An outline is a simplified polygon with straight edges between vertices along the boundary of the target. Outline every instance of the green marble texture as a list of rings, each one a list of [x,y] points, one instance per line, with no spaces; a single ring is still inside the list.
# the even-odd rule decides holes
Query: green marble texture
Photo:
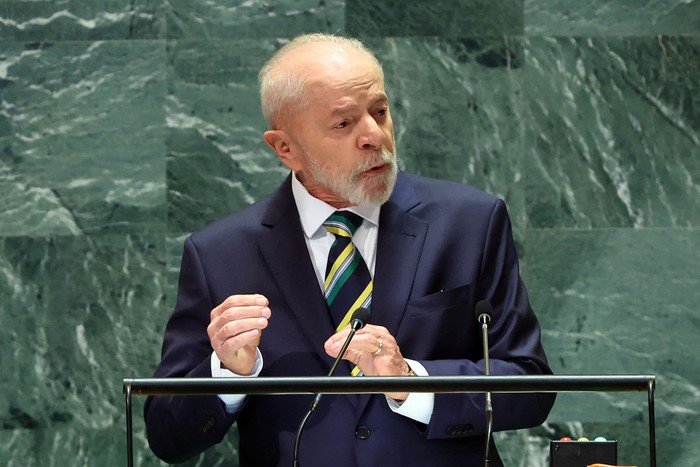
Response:
[[[164,42],[62,42],[42,44],[27,44],[0,41],[2,101],[0,143],[3,152],[0,161],[0,221],[4,236],[39,235],[77,235],[100,232],[165,231],[165,135],[163,106],[165,93]]]
[[[657,374],[656,410],[658,465],[692,466],[700,454],[700,445],[688,440],[689,433],[697,433],[700,428],[698,409],[700,380],[697,357],[690,351],[700,331],[700,318],[697,301],[700,284],[700,232],[697,228],[617,229],[557,229],[529,230],[527,240],[527,266],[522,273],[529,288],[532,303],[544,325],[543,340],[553,365],[560,373],[627,374]],[[566,434],[614,437],[619,441],[619,462],[623,465],[647,465],[648,447],[646,394],[597,393],[592,395],[560,394],[547,425],[560,429],[552,434],[556,438]]]
[[[700,0],[589,0],[585,1],[573,0],[524,0],[524,13],[525,33],[529,35],[566,36],[624,35],[629,36],[679,35],[697,35],[700,31]]]
[[[515,35],[523,33],[523,0],[433,0],[429,2],[392,0],[346,0],[346,28],[348,34],[361,37],[376,36],[380,37],[413,36],[465,37],[474,36],[492,36]]]
[[[340,33],[344,29],[344,0],[293,0],[275,1],[255,0],[213,1],[205,2],[186,0],[169,0],[167,12],[167,37],[171,39],[194,38],[230,38],[293,37],[304,32],[321,32]]]
[[[168,229],[175,232],[190,232],[234,210],[250,203],[275,189],[288,173],[262,140],[262,132],[267,128],[261,114],[257,86],[257,75],[266,58],[278,48],[276,40],[234,40],[198,41],[185,40],[168,43],[168,95],[166,101],[168,144],[167,166],[168,180]]]
[[[700,280],[700,78],[700,0],[653,1],[475,0],[420,2],[345,0],[222,1],[84,0],[0,1],[0,297],[0,466],[120,466],[126,463],[122,378],[150,376],[158,360],[164,326],[174,304],[182,242],[190,232],[273,191],[287,173],[261,139],[265,125],[259,110],[256,78],[259,67],[285,41],[301,32],[321,30],[362,36],[384,62],[401,166],[409,171],[471,184],[505,198],[512,218],[524,276],[554,371],[560,374],[656,373],[658,466],[695,467],[698,457],[699,357],[692,351],[700,326],[697,292]],[[618,438],[620,462],[648,467],[646,394],[561,394],[547,422],[539,428],[496,434],[499,449],[508,466],[548,467],[549,440],[565,435]],[[236,465],[236,434],[234,430],[221,444],[185,466]],[[148,450],[141,413],[144,398],[134,398],[135,465],[163,465]]]
[[[164,37],[166,26],[164,11],[165,2],[160,0],[4,0],[0,4],[0,40],[35,41],[98,40],[141,39],[155,39]]]
[[[165,251],[162,235],[109,235],[46,237],[5,237],[0,240],[0,292],[4,298],[0,307],[0,338],[3,343],[0,386],[0,465],[124,465],[126,446],[123,397],[120,383],[122,378],[150,373],[162,339],[163,323],[168,313],[165,307]]]
[[[691,227],[700,225],[700,82],[697,78],[700,60],[700,37],[641,37],[635,38],[530,38],[525,43],[527,67],[518,82],[525,102],[520,116],[523,128],[521,155],[527,160],[527,173],[524,177],[530,225],[534,227]]]

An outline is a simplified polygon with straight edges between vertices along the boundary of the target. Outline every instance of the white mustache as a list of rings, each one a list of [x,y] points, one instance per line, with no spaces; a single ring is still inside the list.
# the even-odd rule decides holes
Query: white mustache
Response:
[[[385,164],[392,164],[395,160],[395,154],[391,152],[385,148],[380,151],[375,152],[368,158],[363,160],[363,161],[354,171],[354,175],[358,175],[377,166]]]

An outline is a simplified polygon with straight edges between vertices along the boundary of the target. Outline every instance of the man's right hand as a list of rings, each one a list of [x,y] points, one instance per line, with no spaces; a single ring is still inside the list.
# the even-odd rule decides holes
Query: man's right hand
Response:
[[[222,364],[229,370],[239,375],[249,375],[256,360],[256,350],[259,344],[262,331],[267,327],[271,312],[267,298],[258,294],[251,295],[234,295],[230,296],[211,311],[210,317],[211,321],[207,329],[208,335],[212,346]]]

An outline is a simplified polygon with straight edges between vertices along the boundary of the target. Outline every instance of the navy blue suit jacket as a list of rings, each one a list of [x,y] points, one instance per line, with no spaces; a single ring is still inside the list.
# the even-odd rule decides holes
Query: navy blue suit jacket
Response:
[[[480,326],[475,322],[474,307],[479,300],[488,299],[493,306],[490,334],[491,374],[546,374],[550,372],[540,341],[540,329],[521,280],[508,214],[503,201],[467,186],[400,173],[391,199],[381,207],[374,285],[371,324],[385,326],[397,341],[404,357],[420,361],[431,375],[483,375]],[[195,233],[185,241],[176,308],[167,326],[161,362],[155,377],[209,377],[211,348],[206,331],[210,310],[231,294],[261,293],[269,299],[272,316],[259,344],[265,362],[261,376],[324,376],[333,360],[324,353],[323,342],[335,332],[307,251],[289,177],[274,194]],[[383,395],[325,395],[304,433],[300,456],[303,467],[483,466],[485,419],[483,394],[436,394],[433,414],[427,426],[391,412]],[[297,428],[313,396],[293,396],[250,396],[238,414],[228,414],[217,396],[160,396],[147,398],[145,410],[148,439],[155,454],[169,462],[182,462],[221,441],[235,420],[239,426],[239,465],[259,467],[289,465]],[[495,429],[500,430],[534,426],[544,422],[555,396],[542,394],[494,394],[493,401]]]

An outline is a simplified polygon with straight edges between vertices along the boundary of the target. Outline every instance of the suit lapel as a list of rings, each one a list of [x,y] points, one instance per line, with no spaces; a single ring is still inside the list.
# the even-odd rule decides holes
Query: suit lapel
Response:
[[[272,196],[267,210],[261,223],[270,228],[261,237],[258,243],[266,264],[272,274],[272,278],[278,286],[285,298],[291,313],[295,315],[309,341],[310,347],[317,351],[319,358],[326,362],[328,358],[323,350],[323,344],[334,332],[333,324],[326,303],[320,290],[308,252],[299,218],[298,211],[291,192],[291,180],[289,177]],[[274,302],[271,306],[275,313]]]
[[[389,202],[382,206],[380,217],[373,295],[373,309],[371,323],[386,327],[392,335],[396,337],[413,284],[428,228],[428,224],[408,212],[419,203],[412,186],[399,177],[394,193]]]
[[[396,337],[403,317],[413,284],[428,228],[428,224],[410,213],[420,202],[411,184],[400,174],[391,199],[382,206],[380,217],[376,264],[375,268],[371,324],[385,326],[390,334]],[[360,395],[358,415],[363,411],[369,401],[370,395]]]

